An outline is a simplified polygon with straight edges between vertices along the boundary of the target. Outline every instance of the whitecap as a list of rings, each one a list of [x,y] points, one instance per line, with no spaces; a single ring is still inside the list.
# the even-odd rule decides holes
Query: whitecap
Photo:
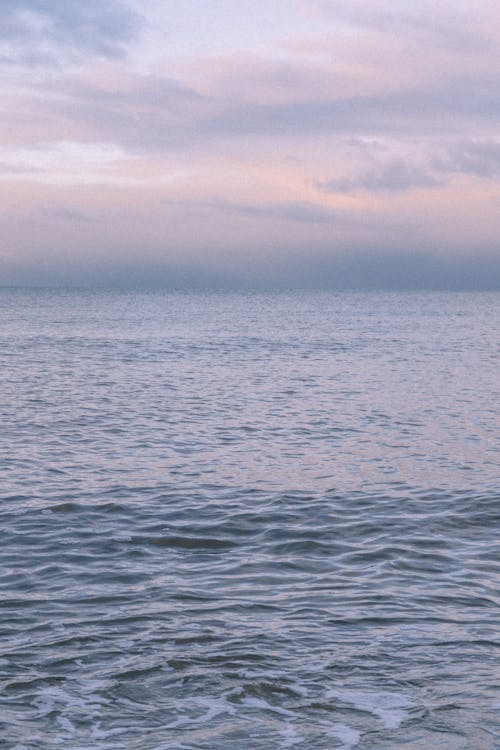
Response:
[[[98,740],[104,740],[124,734],[130,731],[129,728],[115,728],[107,730],[102,730],[100,723],[98,723],[92,726],[91,731],[92,738]]]
[[[297,732],[292,724],[287,723],[284,728],[280,733],[283,738],[283,747],[290,747],[296,744],[303,742],[303,738]]]
[[[173,729],[205,723],[221,715],[235,715],[235,707],[224,698],[226,697],[217,698],[210,696],[199,696],[191,699],[189,703],[203,707],[207,710],[202,714],[196,717],[192,716],[182,715],[169,724],[164,727],[164,729]]]
[[[296,713],[280,707],[273,705],[269,703],[264,699],[252,696],[246,696],[244,700],[242,705],[254,708],[260,708],[266,710],[285,716],[289,717],[296,718]]]
[[[210,696],[208,697],[197,697],[192,701],[207,708],[207,712],[197,720],[205,722],[209,721],[217,716],[227,714],[234,715],[235,711],[234,707],[223,698],[219,699]]]
[[[331,725],[328,730],[328,734],[333,736],[338,739],[343,743],[342,750],[349,750],[354,747],[359,743],[361,736],[358,731],[344,724],[337,723]]]
[[[407,709],[411,706],[411,702],[408,697],[402,694],[394,692],[373,692],[359,691],[355,689],[343,689],[328,690],[327,698],[335,698],[345,703],[353,705],[356,709],[370,713],[378,717],[387,729],[397,729],[406,718],[408,714]]]

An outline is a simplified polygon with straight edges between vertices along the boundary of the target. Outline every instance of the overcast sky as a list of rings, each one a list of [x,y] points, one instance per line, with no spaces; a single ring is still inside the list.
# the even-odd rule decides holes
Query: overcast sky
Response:
[[[201,286],[289,286],[417,288],[500,288],[500,28],[497,3],[487,0],[272,0],[182,0],[85,0],[3,0],[0,33],[1,103],[0,138],[0,283]]]

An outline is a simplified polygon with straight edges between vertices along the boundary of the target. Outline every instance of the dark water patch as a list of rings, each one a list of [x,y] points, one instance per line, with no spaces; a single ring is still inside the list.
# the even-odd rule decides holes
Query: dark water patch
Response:
[[[163,536],[146,540],[147,543],[158,547],[168,547],[189,550],[223,550],[232,549],[238,546],[237,543],[227,540],[208,537],[210,538],[178,536]]]

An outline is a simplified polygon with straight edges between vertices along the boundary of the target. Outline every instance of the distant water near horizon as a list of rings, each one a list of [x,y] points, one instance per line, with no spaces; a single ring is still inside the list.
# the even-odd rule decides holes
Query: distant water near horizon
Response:
[[[498,750],[500,746],[500,498],[499,387],[500,293],[143,292],[0,289],[1,476],[0,617],[0,748],[7,750],[306,750]]]

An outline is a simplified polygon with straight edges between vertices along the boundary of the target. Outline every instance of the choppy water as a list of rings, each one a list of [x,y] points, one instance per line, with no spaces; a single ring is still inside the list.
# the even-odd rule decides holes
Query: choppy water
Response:
[[[0,748],[7,750],[234,750],[330,749],[389,750],[487,750],[500,748],[499,561],[500,504],[498,394],[499,295],[489,294],[353,294],[101,293],[4,290],[0,292],[1,471],[0,622]]]

